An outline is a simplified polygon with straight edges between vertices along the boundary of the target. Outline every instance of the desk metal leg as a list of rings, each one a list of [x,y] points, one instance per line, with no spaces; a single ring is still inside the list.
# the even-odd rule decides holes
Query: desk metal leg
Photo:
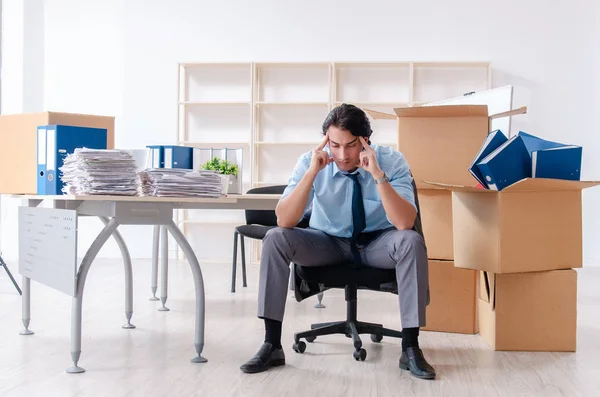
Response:
[[[159,299],[156,295],[158,284],[158,268],[159,252],[160,232],[161,226],[155,224],[153,234],[152,261],[152,266],[151,285],[152,297],[148,300],[153,301],[158,301]]]
[[[161,260],[161,301],[162,305],[157,311],[169,311],[170,309],[165,306],[167,300],[168,286],[168,235],[166,226],[160,226]]]
[[[131,324],[131,320],[133,312],[133,281],[132,260],[126,244],[119,231],[115,229],[113,236],[121,252],[124,261],[126,297],[125,302],[125,314],[127,322],[122,328],[127,329],[132,329],[136,328],[135,325]],[[109,217],[99,217],[106,227],[109,222]]]
[[[31,280],[23,275],[22,280],[22,322],[24,326],[24,330],[20,332],[20,335],[31,335],[35,333],[29,329],[30,319],[30,286]]]
[[[205,294],[203,278],[200,266],[196,256],[187,240],[176,224],[172,221],[167,227],[169,231],[183,252],[190,265],[194,280],[196,299],[195,337],[194,343],[196,351],[198,355],[191,360],[194,363],[203,363],[208,361],[201,354],[204,347],[205,310]]]
[[[92,244],[86,253],[79,267],[76,282],[77,283],[76,294],[72,301],[71,347],[71,354],[73,362],[73,366],[66,369],[66,373],[81,373],[86,370],[78,366],[81,353],[82,317],[82,301],[84,288],[87,275],[94,260],[101,248],[116,230],[118,226],[118,222],[113,217],[106,225]]]

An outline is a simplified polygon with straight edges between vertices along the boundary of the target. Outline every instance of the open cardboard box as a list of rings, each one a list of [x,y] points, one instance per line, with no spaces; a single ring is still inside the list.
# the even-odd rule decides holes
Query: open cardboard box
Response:
[[[398,131],[398,149],[406,158],[418,188],[434,188],[426,185],[423,181],[427,180],[456,185],[468,185],[473,182],[473,178],[468,169],[490,130],[491,120],[526,113],[527,108],[523,107],[498,114],[489,116],[487,105],[442,105],[438,106],[394,108],[395,115],[364,109],[373,119],[397,119]]]
[[[552,179],[527,178],[499,191],[429,182],[432,186],[452,190],[454,257],[455,267],[482,270],[500,274],[576,268],[582,267],[582,190],[600,184],[594,181],[575,181]]]
[[[406,157],[418,189],[424,233],[430,259],[455,260],[453,251],[452,220],[452,203],[451,192],[426,184],[425,179],[449,184],[470,185],[475,180],[468,170],[474,157],[487,137],[493,119],[527,113],[525,107],[489,116],[487,105],[440,105],[436,106],[401,108],[394,109],[395,115],[367,109],[363,109],[374,119],[382,119],[397,120],[398,132],[398,149]]]
[[[41,112],[20,114],[0,115],[0,147],[2,147],[2,154],[0,158],[0,193],[13,194],[37,194],[37,126],[56,124],[107,129],[107,149],[114,149],[114,128],[115,118],[111,116],[103,116],[69,113]]]
[[[577,273],[574,269],[503,275],[479,271],[478,318],[480,335],[494,350],[517,351],[576,351],[577,310]]]

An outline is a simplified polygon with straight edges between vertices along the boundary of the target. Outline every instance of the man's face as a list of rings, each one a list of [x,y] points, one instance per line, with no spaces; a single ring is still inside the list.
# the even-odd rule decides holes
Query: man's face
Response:
[[[339,169],[343,171],[354,171],[358,166],[360,162],[360,154],[362,149],[362,145],[358,137],[352,135],[349,130],[344,130],[332,125],[328,128],[329,144],[330,151],[335,162]]]

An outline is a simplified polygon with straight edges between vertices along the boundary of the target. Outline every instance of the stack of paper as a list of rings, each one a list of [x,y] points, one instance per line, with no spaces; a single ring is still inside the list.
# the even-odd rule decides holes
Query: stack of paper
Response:
[[[138,194],[138,179],[136,173],[136,163],[131,152],[122,150],[102,150],[83,148],[79,148],[65,158],[64,165],[60,167],[61,177],[64,183],[63,193],[75,195],[120,195],[133,196]]]
[[[225,195],[226,190],[227,176],[221,174],[216,171],[179,169],[171,168],[154,168],[147,169],[138,173],[141,182],[140,189],[140,194],[146,196],[169,197],[208,197],[217,198]]]

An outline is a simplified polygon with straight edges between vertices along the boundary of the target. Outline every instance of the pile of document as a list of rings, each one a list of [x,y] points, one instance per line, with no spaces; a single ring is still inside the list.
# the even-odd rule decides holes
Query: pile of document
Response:
[[[63,193],[74,195],[111,195],[134,196],[138,194],[138,180],[135,160],[131,152],[123,150],[106,150],[79,148],[72,153],[67,155],[64,161],[64,165],[60,168],[61,178],[64,183]]]
[[[138,173],[140,180],[140,194],[144,196],[169,197],[203,197],[216,198],[225,196],[228,177],[216,171],[179,169],[175,168],[150,168]]]

